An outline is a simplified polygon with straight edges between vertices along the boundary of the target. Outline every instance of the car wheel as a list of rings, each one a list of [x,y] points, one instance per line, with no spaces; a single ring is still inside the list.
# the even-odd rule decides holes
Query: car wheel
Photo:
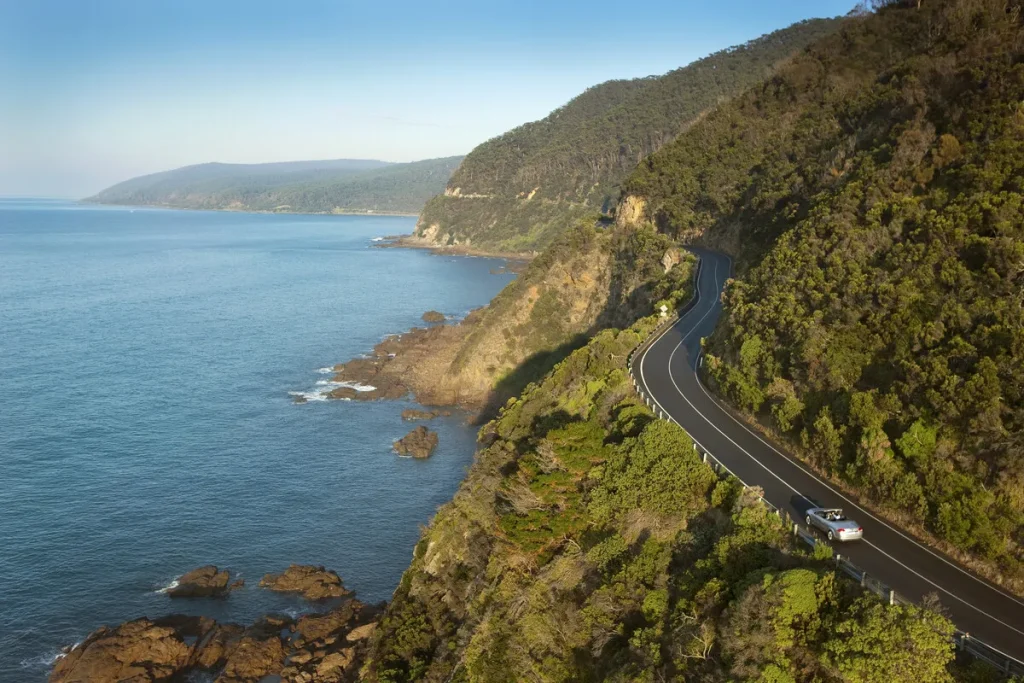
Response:
[[[834,539],[834,533],[831,531],[829,531],[827,535],[829,541],[835,540]]]
[[[805,521],[808,527],[809,527],[812,525],[811,518],[809,515],[805,518]]]

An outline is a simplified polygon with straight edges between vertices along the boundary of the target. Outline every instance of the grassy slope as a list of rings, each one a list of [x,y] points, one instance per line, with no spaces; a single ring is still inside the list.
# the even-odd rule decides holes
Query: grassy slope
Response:
[[[253,165],[207,164],[183,168],[133,179],[107,189],[88,200],[101,203],[166,206],[175,208],[326,213],[341,211],[418,212],[425,201],[442,189],[461,160],[460,156],[401,164],[390,164],[376,161],[346,160]]]
[[[448,184],[448,191],[427,203],[417,232],[438,244],[469,243],[477,248],[509,252],[525,252],[542,249],[579,216],[603,209],[617,197],[619,183],[643,158],[666,143],[712,107],[762,80],[778,63],[813,40],[835,29],[836,20],[813,20],[787,28],[738,47],[725,50],[661,76],[629,81],[611,81],[591,88],[541,121],[526,124],[477,147],[467,156]]]
[[[1021,587],[1024,530],[1024,229],[1021,179],[1024,175],[1024,37],[1016,4],[993,0],[954,0],[928,3],[920,10],[891,7],[874,16],[849,22],[841,32],[816,44],[759,88],[725,106],[643,164],[626,183],[623,207],[684,240],[702,240],[740,255],[740,278],[727,290],[725,322],[712,340],[709,368],[725,395],[791,440],[817,468],[865,494],[908,524],[923,524],[946,548],[970,554],[999,576]]]

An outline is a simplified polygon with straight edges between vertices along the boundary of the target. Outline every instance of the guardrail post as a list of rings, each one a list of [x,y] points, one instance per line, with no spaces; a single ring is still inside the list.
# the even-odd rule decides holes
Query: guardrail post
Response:
[[[860,580],[860,584],[863,588],[864,587],[866,583],[867,573],[866,571],[861,574]]]
[[[895,605],[896,603],[896,594],[895,590],[890,589],[889,592],[888,599],[889,597],[889,605]]]

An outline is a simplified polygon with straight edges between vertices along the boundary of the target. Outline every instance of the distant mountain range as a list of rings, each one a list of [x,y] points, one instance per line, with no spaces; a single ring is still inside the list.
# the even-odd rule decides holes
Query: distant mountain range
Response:
[[[375,160],[348,159],[250,164],[205,163],[138,177],[113,185],[85,201],[106,204],[157,206],[191,209],[316,213],[378,212],[383,213],[417,213],[428,199],[442,191],[463,157],[448,157],[407,163],[392,163]]]

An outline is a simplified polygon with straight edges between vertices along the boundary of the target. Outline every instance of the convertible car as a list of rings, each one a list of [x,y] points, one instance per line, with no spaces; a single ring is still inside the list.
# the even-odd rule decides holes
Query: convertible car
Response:
[[[857,522],[845,517],[842,510],[837,508],[812,508],[807,511],[806,523],[809,527],[816,528],[826,533],[828,539],[843,541],[858,540],[863,538],[863,529]]]

